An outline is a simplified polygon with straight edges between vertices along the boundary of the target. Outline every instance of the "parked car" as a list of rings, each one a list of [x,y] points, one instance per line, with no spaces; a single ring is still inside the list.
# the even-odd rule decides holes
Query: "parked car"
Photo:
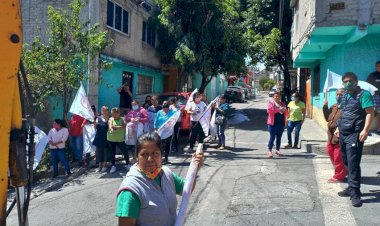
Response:
[[[170,100],[173,97],[177,97],[177,99],[179,99],[182,108],[184,108],[191,94],[191,92],[167,92],[169,93],[165,93],[158,95],[158,98],[159,104],[163,104],[161,103],[166,100]],[[183,111],[182,114],[182,119],[180,129],[183,130],[189,130],[191,129],[190,114],[187,114],[186,111]]]
[[[245,100],[245,92],[243,87],[237,86],[228,86],[226,91],[225,92],[226,100],[229,102],[238,102],[243,103]]]
[[[273,97],[273,96],[277,91],[277,89],[276,88],[272,88],[269,92],[269,97]]]

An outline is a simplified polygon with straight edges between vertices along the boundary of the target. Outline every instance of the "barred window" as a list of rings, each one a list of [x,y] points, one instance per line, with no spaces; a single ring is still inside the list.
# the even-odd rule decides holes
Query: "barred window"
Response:
[[[138,80],[137,94],[144,94],[153,93],[153,77],[151,77],[139,75]]]

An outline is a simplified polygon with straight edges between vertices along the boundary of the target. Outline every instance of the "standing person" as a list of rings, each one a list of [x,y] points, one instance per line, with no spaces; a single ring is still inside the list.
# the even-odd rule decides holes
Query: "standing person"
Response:
[[[164,101],[162,108],[163,109],[159,111],[156,116],[154,124],[155,131],[157,131],[174,113],[174,111],[169,109],[169,103],[166,101]],[[164,165],[169,163],[168,158],[170,152],[172,136],[169,137],[165,139],[162,139],[162,142],[164,146],[165,156],[164,161],[161,163],[164,164]]]
[[[117,89],[117,91],[120,95],[120,105],[119,105],[121,113],[124,115],[131,109],[132,95],[132,94],[129,84],[128,86],[128,82],[125,82],[122,86]]]
[[[199,121],[207,107],[205,103],[201,101],[201,97],[199,93],[195,93],[193,97],[194,101],[190,104],[190,108],[187,112],[191,115],[191,128],[190,141],[190,145],[189,150],[186,151],[189,152],[193,152],[194,145],[197,139],[197,137],[199,137],[198,141],[199,143],[203,143],[205,136],[203,129]]]
[[[70,167],[68,162],[65,157],[66,153],[65,143],[68,139],[69,133],[67,128],[65,128],[65,124],[63,120],[59,119],[55,119],[53,123],[53,128],[49,131],[48,136],[49,142],[49,146],[51,158],[51,162],[53,166],[53,178],[57,177],[59,175],[58,166],[58,161],[61,161],[62,165],[64,166],[68,176],[72,175],[71,174]]]
[[[141,136],[138,140],[136,147],[136,154],[137,163],[133,165],[120,186],[117,196],[116,205],[116,215],[119,219],[119,226],[141,225],[142,226],[148,225],[153,226],[165,226],[174,225],[176,220],[177,200],[176,195],[181,195],[184,187],[184,179],[175,174],[167,167],[161,164],[162,157],[161,140],[157,133],[148,133]],[[192,161],[200,167],[203,163],[203,154],[193,154]]]
[[[305,104],[302,100],[302,96],[299,93],[295,92],[297,93],[293,93],[291,98],[292,100],[288,105],[289,112],[287,130],[288,144],[284,147],[287,148],[298,148],[299,138],[300,131],[305,118],[306,112]],[[295,128],[295,138],[293,146],[292,145],[292,133]]]
[[[96,146],[96,160],[99,165],[98,172],[105,172],[107,169],[107,161],[109,161],[110,154],[108,148],[107,133],[109,129],[108,125],[109,117],[108,107],[104,106],[102,106],[101,111],[101,115],[96,118],[94,125],[96,129],[96,132],[95,137],[93,141],[93,145]]]
[[[87,144],[91,147],[88,147],[86,148],[91,148],[91,150],[89,153],[87,150],[83,150],[85,151],[85,157],[83,161],[83,165],[89,167],[90,167],[90,162],[91,152],[94,151],[96,152],[96,150],[95,148],[97,147],[92,147],[90,145],[94,141],[91,141],[91,139],[92,137],[85,136],[84,131],[83,133],[83,138],[84,148],[86,143]],[[88,121],[90,120],[85,119],[83,123],[84,125],[83,127],[87,125],[94,125],[94,123],[98,115],[96,109],[97,108],[93,105],[91,105],[91,108],[93,112],[95,119],[94,117],[94,122]],[[94,148],[95,150],[92,150],[92,148]],[[84,130],[84,128],[82,129]]]
[[[116,170],[116,145],[121,150],[123,155],[126,162],[127,168],[129,164],[129,156],[127,148],[125,142],[125,130],[126,126],[124,120],[120,115],[119,109],[117,108],[112,108],[111,111],[111,116],[112,116],[109,120],[108,125],[109,129],[107,133],[107,140],[108,140],[111,151],[111,157],[112,165],[110,171],[110,173],[114,173]]]
[[[380,61],[377,61],[375,65],[376,66],[376,70],[370,74],[369,75],[367,79],[367,82],[371,84],[377,88],[378,90],[374,92],[373,98],[375,114],[377,119],[376,124],[377,124],[376,131],[377,134],[380,134]]]
[[[145,99],[145,101],[143,105],[143,108],[148,109],[148,108],[151,104],[151,98],[153,98],[149,95],[147,95]]]
[[[147,110],[148,114],[148,130],[149,132],[153,132],[154,130],[154,124],[157,112],[161,110],[162,108],[159,104],[157,96],[153,96],[151,100],[152,104]]]
[[[127,124],[130,122],[134,123],[134,125],[138,125],[136,124],[141,123],[143,124],[143,126],[147,124],[148,120],[148,116],[147,112],[144,108],[140,106],[138,101],[137,100],[133,100],[132,103],[132,110],[128,112],[128,113],[125,117],[125,123]],[[134,149],[135,145],[127,145],[127,149],[131,151],[133,154],[135,147]],[[136,138],[138,138],[137,135],[136,133]]]
[[[328,136],[327,146],[326,149],[332,163],[335,169],[334,176],[327,181],[330,183],[342,182],[345,178],[347,174],[346,166],[344,166],[341,154],[339,142],[339,138],[333,134],[337,128],[337,122],[339,118],[341,113],[341,109],[339,109],[339,105],[341,102],[343,94],[343,90],[338,89],[336,93],[336,97],[337,103],[328,108],[328,104],[327,99],[324,103],[323,108],[324,119],[328,122],[327,126],[328,128],[327,132]]]
[[[283,154],[280,150],[281,140],[284,129],[287,123],[288,113],[285,102],[281,102],[281,95],[279,92],[275,92],[273,96],[273,99],[268,102],[267,110],[268,116],[267,120],[268,130],[270,134],[270,138],[268,144],[268,156],[269,158],[273,158],[272,150],[274,145],[274,141],[276,140],[275,146],[276,150],[276,155],[281,156],[283,156]]]
[[[172,152],[178,152],[178,148],[179,136],[180,128],[182,121],[182,112],[184,108],[179,102],[179,99],[175,97],[174,97],[170,99],[170,103],[171,101],[170,110],[177,111],[181,111],[181,114],[178,119],[174,127],[174,132],[172,138],[171,144]]]
[[[219,141],[217,148],[221,150],[225,149],[225,130],[227,123],[227,118],[229,111],[230,107],[228,103],[227,104],[225,95],[221,95],[220,99],[220,103],[219,107],[215,106],[216,115],[215,119],[220,121],[217,125],[217,133]]]
[[[83,156],[83,127],[86,123],[86,120],[82,117],[78,115],[74,114],[73,114],[70,119],[69,124],[70,128],[69,129],[69,137],[71,149],[71,152],[75,160],[78,161],[79,166],[82,166],[83,162],[82,158]]]
[[[373,102],[371,94],[367,91],[362,89],[358,86],[358,80],[356,75],[351,72],[347,72],[342,76],[343,85],[346,92],[343,97],[340,106],[342,110],[341,115],[338,121],[338,128],[335,132],[335,135],[339,137],[341,151],[343,162],[348,171],[348,187],[344,190],[338,193],[339,196],[347,197],[351,196],[352,205],[355,207],[359,207],[362,205],[360,188],[361,178],[361,170],[360,165],[363,147],[364,142],[367,138],[372,120],[374,116]]]

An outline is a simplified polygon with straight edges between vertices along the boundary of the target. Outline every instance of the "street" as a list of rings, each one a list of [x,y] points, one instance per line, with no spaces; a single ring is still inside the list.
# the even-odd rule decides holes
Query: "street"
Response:
[[[375,173],[379,170],[379,156],[363,156],[362,165],[362,178],[363,205],[360,209],[352,207],[349,198],[343,198],[336,195],[347,184],[328,184],[326,180],[332,176],[333,168],[327,155],[319,155],[307,152],[303,149],[295,149],[283,150],[285,157],[267,158],[267,143],[269,136],[266,126],[266,110],[267,96],[258,96],[257,99],[250,100],[246,103],[232,104],[237,118],[247,116],[249,120],[229,127],[226,131],[227,150],[215,150],[216,143],[206,144],[205,161],[203,168],[199,171],[196,188],[192,194],[185,225],[219,226],[224,225],[347,225],[380,225],[380,182]],[[126,171],[120,170],[113,174],[97,173],[93,170],[68,183],[57,190],[45,193],[31,201],[29,213],[29,226],[57,225],[61,226],[72,225],[117,225],[117,220],[115,216],[115,202],[117,190]],[[169,160],[173,163],[168,167],[185,178],[191,155],[182,154],[170,155]],[[7,220],[8,225],[17,225],[17,213],[15,209]],[[282,138],[282,147],[286,142],[286,130]],[[308,129],[306,124],[303,129]]]

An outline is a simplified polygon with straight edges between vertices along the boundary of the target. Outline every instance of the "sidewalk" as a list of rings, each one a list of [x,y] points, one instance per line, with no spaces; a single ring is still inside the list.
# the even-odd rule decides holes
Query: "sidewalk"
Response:
[[[313,120],[307,118],[304,123],[301,130],[300,139],[300,143],[301,147],[311,153],[322,154],[326,155],[326,149],[327,135],[325,130],[318,124]],[[370,134],[364,144],[363,153],[365,155],[380,155],[380,137],[374,134]]]

